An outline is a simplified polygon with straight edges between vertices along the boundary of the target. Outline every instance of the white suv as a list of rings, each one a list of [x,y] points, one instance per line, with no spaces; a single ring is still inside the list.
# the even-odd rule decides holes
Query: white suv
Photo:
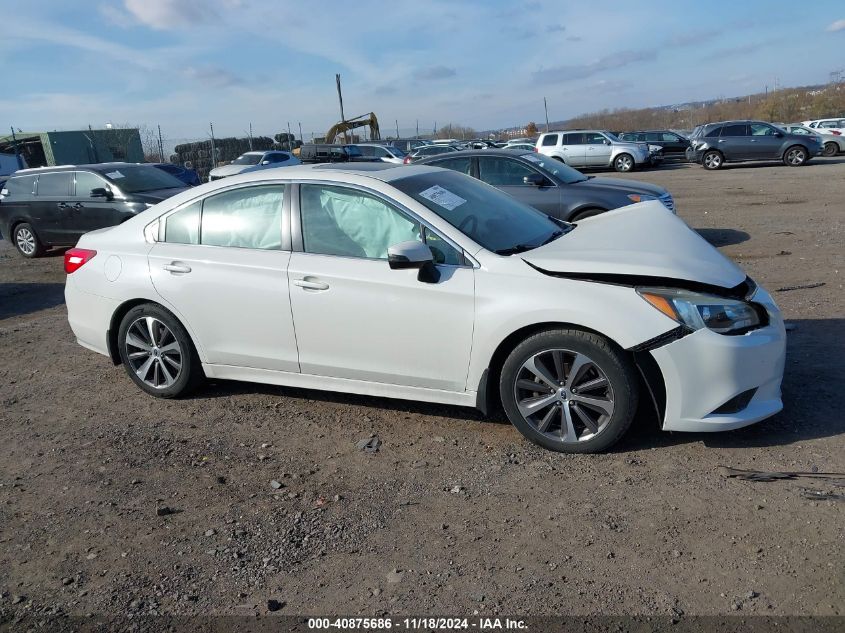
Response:
[[[609,131],[593,130],[578,130],[576,131],[560,131],[541,134],[536,143],[536,150],[576,168],[601,167],[612,167],[619,172],[628,172],[634,169],[652,163],[648,144],[642,143],[622,141]]]

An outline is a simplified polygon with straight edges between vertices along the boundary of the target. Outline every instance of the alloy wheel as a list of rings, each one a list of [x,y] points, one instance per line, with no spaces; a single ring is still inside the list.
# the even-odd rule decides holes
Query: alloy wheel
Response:
[[[614,400],[612,388],[605,372],[586,354],[563,349],[553,349],[537,353],[524,362],[517,375],[514,390],[515,399],[519,412],[529,425],[538,432],[558,442],[567,443],[583,442],[593,438],[606,428],[614,412]]]
[[[183,356],[181,347],[173,333],[164,322],[154,317],[144,316],[135,320],[126,331],[125,350],[131,368],[142,382],[156,389],[170,388],[177,380],[182,370]]]
[[[719,154],[714,152],[709,154],[705,155],[704,160],[705,166],[711,169],[715,169],[721,166],[722,159]]]
[[[616,167],[618,171],[622,172],[626,172],[631,170],[633,166],[633,161],[630,156],[625,155],[616,159]]]
[[[28,256],[33,254],[36,249],[36,239],[33,233],[27,228],[23,227],[18,229],[15,234],[16,245],[22,253]]]
[[[804,150],[797,148],[792,148],[787,154],[787,162],[792,165],[801,165],[805,160],[805,154]]]

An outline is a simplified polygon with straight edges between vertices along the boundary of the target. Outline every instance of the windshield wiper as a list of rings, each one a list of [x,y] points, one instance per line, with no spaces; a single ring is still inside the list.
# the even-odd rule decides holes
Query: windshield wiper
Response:
[[[527,251],[533,249],[537,247],[537,245],[518,244],[512,247],[505,248],[494,251],[497,255],[510,255],[519,253]]]
[[[543,242],[539,246],[545,245],[555,240],[569,231],[560,230],[555,231]]]

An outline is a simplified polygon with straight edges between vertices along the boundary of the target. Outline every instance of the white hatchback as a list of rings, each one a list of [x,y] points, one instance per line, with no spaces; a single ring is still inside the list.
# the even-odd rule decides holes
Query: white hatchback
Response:
[[[574,225],[556,221],[479,181],[454,171],[425,166],[400,167],[373,164],[296,167],[245,174],[187,190],[112,228],[87,233],[65,256],[67,306],[70,325],[80,344],[120,363],[137,386],[153,396],[173,397],[188,393],[206,378],[239,380],[471,406],[486,411],[501,405],[512,423],[529,439],[551,450],[592,453],[609,447],[626,432],[639,405],[651,410],[665,431],[714,431],[738,428],[766,418],[782,409],[780,386],[784,366],[785,334],[781,316],[770,296],[658,201],[646,202],[612,211]]]

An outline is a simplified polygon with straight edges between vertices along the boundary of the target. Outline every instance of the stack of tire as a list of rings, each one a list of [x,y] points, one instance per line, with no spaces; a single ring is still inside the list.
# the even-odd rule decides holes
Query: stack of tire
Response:
[[[216,160],[212,161],[212,144],[210,140],[176,145],[175,150],[175,155],[171,157],[171,161],[179,165],[188,166],[197,171],[202,182],[206,182],[209,171],[216,166],[227,164],[242,154],[249,151],[262,151],[273,149],[277,145],[272,138],[262,136],[251,138],[238,138],[234,137],[215,139],[214,144]]]

